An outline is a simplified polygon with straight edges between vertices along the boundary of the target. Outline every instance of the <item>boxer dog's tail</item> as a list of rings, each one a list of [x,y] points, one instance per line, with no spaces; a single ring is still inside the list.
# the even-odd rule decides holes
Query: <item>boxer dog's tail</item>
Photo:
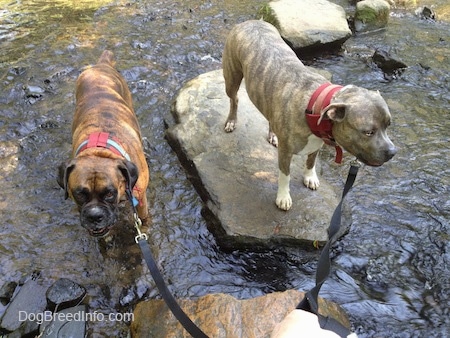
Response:
[[[114,53],[108,50],[104,50],[98,61],[98,64],[103,63],[107,63],[114,67],[115,63]]]

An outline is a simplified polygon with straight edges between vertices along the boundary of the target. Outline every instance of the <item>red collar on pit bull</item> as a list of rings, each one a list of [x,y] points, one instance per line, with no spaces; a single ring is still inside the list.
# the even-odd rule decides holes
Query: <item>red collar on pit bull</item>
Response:
[[[130,157],[123,147],[120,144],[118,140],[114,137],[110,137],[110,134],[105,132],[97,132],[89,135],[87,140],[86,140],[80,144],[75,153],[75,157],[76,156],[83,151],[89,148],[103,148],[107,149],[117,155],[121,156],[127,160],[131,162]],[[133,195],[133,205],[135,206],[142,203],[140,198],[136,199]],[[136,186],[132,189],[140,196],[141,192]]]
[[[320,86],[313,94],[310,99],[306,110],[305,111],[306,119],[309,127],[312,133],[323,140],[328,145],[334,146],[336,150],[335,163],[342,163],[343,152],[341,147],[335,141],[332,134],[332,128],[333,124],[331,120],[321,118],[321,112],[329,105],[334,94],[340,90],[342,86],[325,83]]]

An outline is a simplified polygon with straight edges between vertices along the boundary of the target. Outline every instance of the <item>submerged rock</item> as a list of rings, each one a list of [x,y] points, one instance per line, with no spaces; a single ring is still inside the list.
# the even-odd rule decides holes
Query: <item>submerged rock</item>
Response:
[[[287,212],[278,209],[275,204],[278,171],[277,156],[277,149],[267,142],[268,123],[260,112],[256,109],[247,96],[244,83],[241,87],[239,94],[238,125],[236,130],[230,134],[223,131],[229,108],[229,100],[225,93],[222,70],[216,70],[202,75],[188,82],[180,91],[173,105],[172,113],[174,120],[165,120],[168,126],[166,137],[187,170],[193,183],[206,205],[204,213],[221,245],[227,248],[268,246],[274,244],[309,244],[314,241],[325,242],[327,238],[327,228],[338,199],[332,186],[321,177],[321,185],[317,191],[311,191],[303,185],[301,165],[302,160],[295,155],[291,165],[291,195],[293,199],[293,207]]]
[[[407,68],[407,65],[401,61],[394,55],[392,55],[389,51],[381,49],[377,49],[372,56],[372,60],[376,66],[380,68],[385,74],[392,75],[398,74]]]
[[[212,294],[201,297],[195,300],[180,300],[179,303],[182,308],[195,324],[209,337],[220,338],[268,338],[276,325],[283,320],[285,316],[295,308],[303,297],[304,293],[294,290],[282,292],[277,292],[251,299],[239,300],[229,295],[223,294]],[[160,337],[183,338],[190,337],[170,311],[163,300],[150,300],[137,304],[134,313],[134,320],[131,324],[131,336],[137,338],[146,337]],[[347,316],[341,308],[336,304],[319,298],[319,307],[321,315],[331,316],[346,326],[350,326]]]

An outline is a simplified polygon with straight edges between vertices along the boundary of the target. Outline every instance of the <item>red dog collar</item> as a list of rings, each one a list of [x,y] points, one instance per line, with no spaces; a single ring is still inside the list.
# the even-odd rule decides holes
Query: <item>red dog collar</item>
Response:
[[[88,139],[81,143],[75,152],[75,156],[76,156],[83,151],[89,148],[94,148],[98,147],[107,149],[117,155],[121,156],[130,161],[130,158],[128,154],[115,138],[110,138],[110,133],[101,132],[93,133],[89,135]]]
[[[336,150],[335,163],[342,163],[343,152],[342,149],[335,141],[332,134],[332,128],[333,124],[331,120],[327,119],[322,119],[321,112],[329,105],[334,94],[344,87],[338,85],[334,85],[330,83],[325,83],[320,86],[313,94],[310,99],[305,114],[308,125],[312,133],[323,140],[328,145],[334,146]]]

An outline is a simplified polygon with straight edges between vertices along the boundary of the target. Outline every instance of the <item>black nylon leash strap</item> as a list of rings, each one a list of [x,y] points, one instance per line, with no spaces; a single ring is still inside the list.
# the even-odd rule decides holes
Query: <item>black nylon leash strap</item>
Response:
[[[160,294],[168,307],[179,322],[190,335],[195,338],[209,338],[187,315],[181,308],[167,287],[163,277],[157,265],[150,248],[147,235],[142,233],[140,228],[141,226],[141,221],[138,216],[135,206],[133,202],[132,188],[130,185],[126,190],[127,196],[133,210],[133,215],[135,222],[135,226],[138,233],[135,239],[137,244],[139,244],[142,254]]]
[[[138,242],[145,260],[147,264],[151,274],[159,291],[159,292],[169,308],[176,318],[191,336],[195,338],[209,338],[186,314],[181,308],[173,296],[168,289],[152,255],[149,245],[146,239],[139,239]]]
[[[304,298],[296,308],[311,312],[317,315],[319,319],[320,328],[332,331],[342,337],[346,337],[351,333],[348,329],[333,318],[321,316],[318,312],[318,294],[322,285],[329,275],[331,264],[329,256],[329,249],[337,234],[340,228],[342,203],[344,198],[354,183],[358,169],[357,166],[352,165],[349,172],[341,200],[334,212],[328,230],[329,239],[324,248],[319,259],[316,275],[316,286],[306,294]],[[147,240],[147,236],[141,235],[138,224],[136,227],[139,234],[136,238],[148,267],[158,289],[163,299],[176,318],[190,335],[195,338],[209,338],[186,314],[181,308],[166,286],[164,279],[157,266],[152,254]],[[137,218],[137,213],[132,201],[132,196],[131,189],[127,189],[127,193],[134,212],[135,218]]]
[[[297,307],[297,309],[308,311],[317,315],[319,319],[319,323],[322,329],[330,330],[342,337],[346,337],[351,334],[351,331],[333,318],[323,316],[318,313],[318,296],[320,289],[330,273],[331,267],[330,252],[330,248],[336,239],[341,225],[342,205],[345,197],[352,187],[356,178],[359,167],[360,166],[351,164],[341,199],[332,216],[329,228],[328,229],[328,240],[322,251],[318,261],[316,275],[316,283],[315,287],[306,293],[304,298]]]

